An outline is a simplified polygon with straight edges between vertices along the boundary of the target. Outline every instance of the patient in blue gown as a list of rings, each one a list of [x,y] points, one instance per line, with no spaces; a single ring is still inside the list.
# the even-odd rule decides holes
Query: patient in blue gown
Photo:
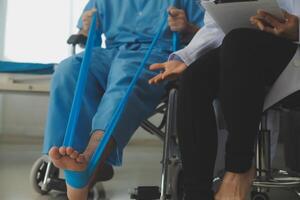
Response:
[[[72,147],[62,147],[80,65],[83,57],[82,53],[70,57],[62,61],[55,72],[52,80],[49,107],[44,143],[43,154],[49,154],[55,166],[62,169],[77,171],[82,171],[86,169],[90,158],[103,136],[112,116],[139,66],[157,31],[165,13],[169,12],[168,24],[164,26],[162,35],[154,49],[141,76],[130,97],[124,112],[102,157],[96,173],[101,173],[101,166],[105,163],[118,166],[122,165],[122,158],[123,150],[131,137],[142,121],[151,115],[165,92],[164,85],[158,85],[152,86],[148,84],[148,80],[159,72],[148,71],[149,64],[161,62],[167,59],[172,50],[172,31],[180,32],[182,45],[186,44],[203,24],[204,11],[196,1],[190,0],[138,0],[124,0],[120,1],[114,0],[107,1],[103,0],[90,0],[86,6],[78,24],[81,33],[87,36],[92,14],[96,12],[99,19],[97,26],[97,43],[101,44],[101,33],[107,38],[105,42],[106,48],[97,47],[93,49],[92,56],[86,89],[75,133],[76,137]],[[69,184],[67,176],[66,178],[69,199],[86,199],[88,189],[91,184],[83,188],[76,188]],[[96,3],[97,10],[93,8]],[[176,4],[176,7],[169,7]]]

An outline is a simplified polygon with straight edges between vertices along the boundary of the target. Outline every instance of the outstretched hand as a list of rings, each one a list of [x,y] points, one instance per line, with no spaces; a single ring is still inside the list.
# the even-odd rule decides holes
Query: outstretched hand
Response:
[[[167,79],[170,79],[178,77],[187,67],[188,66],[184,63],[179,61],[173,60],[172,61],[168,61],[164,63],[159,63],[151,65],[149,69],[152,70],[160,70],[158,69],[164,70],[164,71],[149,80],[149,84],[156,84],[163,81]]]

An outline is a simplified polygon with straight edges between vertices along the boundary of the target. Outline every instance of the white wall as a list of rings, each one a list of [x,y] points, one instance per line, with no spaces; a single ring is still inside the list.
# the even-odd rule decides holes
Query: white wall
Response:
[[[6,5],[6,0],[0,0],[0,60],[3,59],[4,47],[4,37],[5,27]],[[0,134],[2,133],[3,125],[3,97],[4,96],[0,95]]]
[[[4,38],[5,26],[6,6],[6,0],[1,0],[0,3],[0,59],[3,58],[4,48]]]
[[[44,132],[44,127],[46,119],[46,115],[48,106],[48,95],[36,95],[14,94],[6,94],[3,100],[4,105],[3,110],[4,116],[2,120],[3,122],[2,130],[2,134],[8,135],[29,136],[37,136],[41,137]]]
[[[25,62],[58,62],[69,55],[69,47],[66,43],[66,40],[69,35],[76,32],[76,25],[77,19],[80,15],[82,9],[87,0],[43,0],[45,1],[29,0],[24,1],[16,0],[5,0],[7,2],[6,29],[1,31],[2,10],[0,6],[0,41],[1,43],[1,34],[6,33],[5,38],[5,50],[2,49],[2,54],[5,60]],[[5,94],[0,100],[0,133],[7,135],[36,136],[41,136],[43,135],[48,105],[48,96],[16,94]],[[5,1],[0,0],[0,5]],[[35,6],[32,6],[33,2]]]

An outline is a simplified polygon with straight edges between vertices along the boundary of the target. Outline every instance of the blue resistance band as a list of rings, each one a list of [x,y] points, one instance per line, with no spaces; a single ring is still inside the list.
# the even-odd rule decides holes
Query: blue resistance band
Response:
[[[75,188],[82,188],[87,186],[92,175],[99,163],[101,157],[113,133],[120,118],[124,111],[129,98],[133,90],[135,85],[144,69],[147,62],[151,54],[153,49],[161,35],[164,25],[166,24],[168,15],[166,13],[157,33],[154,38],[143,60],[136,73],[127,90],[126,94],[119,103],[117,108],[111,120],[106,129],[104,136],[101,141],[94,153],[92,157],[86,170],[81,172],[66,170],[64,171],[67,183],[71,186]],[[96,18],[94,14],[92,24],[90,30],[85,53],[81,67],[80,73],[76,87],[75,94],[68,124],[67,131],[64,142],[64,146],[71,146],[73,141],[75,129],[77,123],[79,112],[86,81],[87,77],[88,67],[91,57],[91,51],[93,47],[94,35],[96,24]],[[173,50],[176,50],[178,47],[178,34],[173,32]]]
[[[180,46],[179,33],[177,32],[173,32],[172,37],[172,51],[174,52],[178,50]]]
[[[89,31],[88,38],[85,51],[78,78],[76,86],[75,93],[73,100],[70,114],[66,130],[66,133],[64,139],[63,146],[67,147],[72,146],[75,135],[75,130],[79,115],[82,102],[85,89],[87,81],[89,65],[91,61],[92,51],[92,50],[94,46],[94,42],[96,31],[96,26],[97,16],[95,12],[92,19],[92,21],[91,26]]]

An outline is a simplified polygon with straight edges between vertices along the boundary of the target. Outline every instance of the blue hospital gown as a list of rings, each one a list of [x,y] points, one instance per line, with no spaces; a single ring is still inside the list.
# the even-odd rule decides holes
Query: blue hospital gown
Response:
[[[90,134],[97,130],[105,130],[120,100],[124,95],[129,84],[140,64],[160,24],[167,9],[170,5],[174,5],[174,0],[90,0],[84,10],[89,10],[96,4],[98,16],[100,20],[97,32],[98,38],[97,43],[101,42],[101,34],[103,33],[106,38],[106,48],[95,47],[93,51],[87,85],[77,125],[73,147],[80,152],[83,152],[90,138]],[[143,120],[150,116],[160,101],[164,93],[164,85],[149,85],[148,80],[158,73],[147,70],[151,63],[164,62],[168,57],[171,52],[171,36],[172,34],[166,23],[162,36],[159,40],[148,61],[146,69],[143,72],[137,84],[113,135],[117,145],[116,150],[112,152],[107,161],[111,164],[116,165],[121,165],[123,149],[126,145],[134,132]],[[83,57],[82,52],[64,60],[59,65],[52,78],[49,107],[47,122],[46,126],[43,153],[47,154],[49,150],[52,146],[61,146],[64,138],[65,132],[81,62]],[[177,0],[176,7],[184,9],[190,22],[202,27],[204,13],[197,0]],[[81,28],[81,22],[80,20],[77,27]]]

